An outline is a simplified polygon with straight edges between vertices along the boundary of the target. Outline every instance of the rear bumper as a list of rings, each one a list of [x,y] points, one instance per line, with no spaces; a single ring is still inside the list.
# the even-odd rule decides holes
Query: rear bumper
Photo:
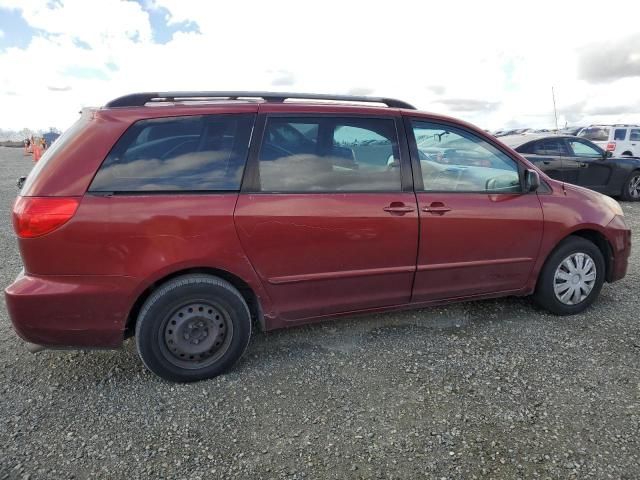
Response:
[[[617,215],[609,224],[606,229],[610,244],[612,248],[612,257],[611,267],[607,276],[607,281],[611,283],[621,279],[626,275],[628,265],[628,261],[631,251],[631,231],[626,224],[623,217]]]
[[[129,277],[111,276],[32,276],[21,272],[12,284],[5,289],[5,297],[8,311],[15,330],[22,339],[29,343],[28,348],[34,352],[40,347],[116,348],[122,343],[126,321],[129,311],[131,294],[134,290],[134,279]]]

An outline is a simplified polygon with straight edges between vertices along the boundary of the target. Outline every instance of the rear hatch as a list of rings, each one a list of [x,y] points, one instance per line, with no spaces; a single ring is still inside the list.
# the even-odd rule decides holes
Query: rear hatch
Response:
[[[27,177],[20,177],[18,180],[18,186],[21,188],[20,193],[21,196],[34,196],[34,184],[43,171],[47,170],[47,166],[78,137],[79,134],[92,118],[94,111],[93,109],[83,109],[80,118],[53,143],[45,152],[39,161],[35,165]]]
[[[115,141],[127,127],[127,122],[111,118],[94,109],[84,109],[81,113],[80,118],[50,147],[36,164],[24,182],[14,204],[12,215],[13,226],[17,237],[24,266],[27,273],[45,275],[75,273],[68,267],[61,268],[55,267],[56,262],[60,263],[62,257],[74,256],[73,236],[66,231],[81,209],[81,202],[96,171]]]

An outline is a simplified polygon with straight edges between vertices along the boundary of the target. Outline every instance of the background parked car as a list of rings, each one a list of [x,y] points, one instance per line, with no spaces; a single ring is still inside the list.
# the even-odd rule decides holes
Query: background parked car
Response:
[[[558,132],[557,133],[565,135],[570,135],[574,136],[578,134],[584,127],[582,126],[574,126],[572,127],[568,127],[558,130]]]
[[[622,125],[594,125],[586,127],[579,131],[577,135],[592,141],[601,147],[613,153],[614,156],[629,156],[640,157],[640,125]]]
[[[628,157],[613,157],[610,151],[605,151],[593,142],[576,136],[547,134],[545,135],[515,135],[500,137],[501,141],[522,154],[552,178],[566,182],[586,187],[604,194],[621,197],[625,200],[640,201],[640,159]]]

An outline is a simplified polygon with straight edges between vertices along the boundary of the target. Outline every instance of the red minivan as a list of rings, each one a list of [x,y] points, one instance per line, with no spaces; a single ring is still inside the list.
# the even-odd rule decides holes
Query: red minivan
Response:
[[[190,381],[213,377],[230,368],[246,350],[254,323],[268,330],[349,314],[419,307],[455,301],[528,294],[549,311],[561,315],[581,312],[596,299],[604,281],[613,282],[625,276],[630,249],[630,233],[617,202],[596,192],[550,179],[521,156],[475,126],[450,118],[417,111],[404,101],[382,98],[254,92],[167,92],[128,95],[112,101],[102,108],[84,111],[77,123],[52,145],[27,178],[13,208],[13,220],[25,269],[6,290],[6,301],[15,329],[32,350],[66,347],[116,347],[133,334],[144,365],[167,380]]]

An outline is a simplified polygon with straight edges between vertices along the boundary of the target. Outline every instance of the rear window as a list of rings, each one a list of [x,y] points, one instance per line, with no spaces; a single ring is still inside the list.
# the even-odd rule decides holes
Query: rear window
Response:
[[[590,127],[582,130],[578,135],[579,136],[587,139],[593,141],[608,141],[610,129],[606,127]]]
[[[198,116],[162,118],[138,121],[130,127],[114,146],[96,175],[90,188],[91,192],[184,191],[234,191],[239,190],[248,150],[249,141],[254,115],[208,115]]]

